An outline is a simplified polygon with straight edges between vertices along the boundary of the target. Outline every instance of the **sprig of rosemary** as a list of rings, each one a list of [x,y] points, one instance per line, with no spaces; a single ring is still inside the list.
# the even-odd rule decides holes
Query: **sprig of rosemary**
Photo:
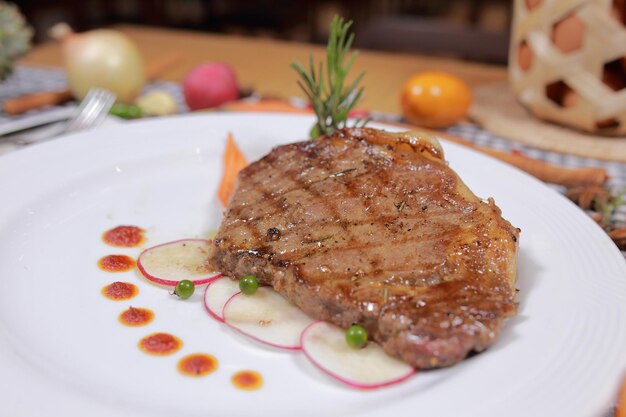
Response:
[[[326,53],[326,79],[324,75],[323,63],[319,62],[316,67],[312,53],[309,58],[309,70],[298,61],[292,62],[291,67],[302,77],[297,83],[309,99],[312,107],[317,117],[317,120],[310,133],[311,138],[330,133],[347,126],[348,115],[362,97],[364,88],[359,85],[365,75],[362,71],[346,88],[345,84],[347,76],[358,54],[358,51],[350,51],[354,38],[354,33],[348,33],[353,21],[345,22],[343,18],[336,15],[332,21]],[[354,127],[361,127],[368,123],[369,119],[355,121]]]
[[[601,185],[590,185],[574,186],[566,190],[566,196],[589,214],[604,230],[614,242],[622,251],[626,251],[626,223],[624,220],[622,209],[626,207],[626,187],[620,191],[611,191],[605,183]]]

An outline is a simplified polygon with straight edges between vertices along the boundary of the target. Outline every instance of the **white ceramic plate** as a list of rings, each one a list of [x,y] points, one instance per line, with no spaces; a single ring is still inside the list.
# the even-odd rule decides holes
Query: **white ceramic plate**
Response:
[[[268,152],[272,146],[304,138],[313,120],[302,116],[218,114],[180,117],[133,123],[74,135],[0,157],[0,416],[247,416],[296,416],[316,415],[401,416],[601,416],[610,408],[626,364],[626,263],[613,244],[579,209],[536,180],[508,166],[458,146],[443,142],[448,161],[478,196],[494,196],[505,217],[522,229],[519,258],[520,314],[508,322],[497,345],[451,368],[420,373],[402,384],[382,390],[365,392],[339,385],[310,366],[301,354],[270,350],[247,341],[210,318],[203,309],[200,294],[181,302],[132,272],[112,274],[97,269],[97,259],[113,252],[137,256],[140,249],[115,249],[101,242],[101,232],[121,224],[135,224],[148,230],[146,246],[184,237],[203,237],[220,223],[220,210],[215,197],[221,169],[221,157],[227,131],[231,131],[250,161]],[[150,357],[136,348],[139,338],[156,331],[170,332],[184,340],[183,350],[169,357]],[[175,370],[178,359],[191,352],[207,352],[219,358],[219,370],[204,378],[186,378]],[[157,318],[144,329],[120,326],[116,316],[130,305],[152,308]],[[101,287],[117,279],[137,283],[141,294],[127,302],[110,302],[100,294]],[[266,383],[260,391],[244,392],[230,385],[230,376],[240,368],[261,371]]]

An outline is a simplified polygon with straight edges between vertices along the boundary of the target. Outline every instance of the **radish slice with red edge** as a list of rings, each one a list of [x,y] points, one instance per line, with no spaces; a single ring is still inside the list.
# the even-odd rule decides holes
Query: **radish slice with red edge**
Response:
[[[259,342],[278,348],[290,350],[300,350],[300,336],[303,330],[314,321],[305,314],[305,313],[285,299],[279,294],[269,287],[260,287],[253,295],[247,295],[240,293],[234,296],[224,305],[223,316],[226,324],[243,334]]]
[[[184,239],[158,245],[144,250],[137,259],[137,266],[142,275],[151,281],[161,285],[170,286],[176,286],[178,281],[187,279],[192,281],[195,285],[201,285],[212,281],[220,277],[221,273],[213,271],[207,263],[211,241],[202,239]]]
[[[224,322],[224,318],[222,314],[224,307],[228,300],[236,294],[240,292],[239,282],[226,277],[222,277],[212,282],[206,287],[204,295],[204,304],[206,309],[209,314],[220,322]]]
[[[404,381],[415,373],[415,369],[409,365],[397,359],[388,356],[378,344],[371,342],[361,349],[352,349],[345,340],[345,331],[338,327],[322,321],[312,323],[301,334],[301,343],[304,353],[314,365],[325,373],[341,382],[353,387],[361,389],[374,389],[392,385]]]

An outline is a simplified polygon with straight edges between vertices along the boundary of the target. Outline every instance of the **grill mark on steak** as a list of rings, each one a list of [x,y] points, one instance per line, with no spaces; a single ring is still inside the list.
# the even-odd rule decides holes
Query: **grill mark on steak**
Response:
[[[444,238],[450,234],[454,233],[456,229],[440,230],[431,233],[421,234],[414,232],[412,237],[400,241],[390,242],[394,235],[394,227],[389,227],[385,229],[386,234],[379,236],[378,242],[373,242],[369,239],[363,240],[351,235],[350,246],[344,247],[337,247],[337,245],[343,245],[342,241],[335,243],[335,239],[343,240],[336,236],[345,230],[339,226],[336,226],[336,230],[326,232],[323,237],[328,237],[329,234],[334,237],[322,240],[324,251],[333,250],[362,249],[394,245],[400,246],[404,244],[421,241],[425,242],[436,237]],[[294,262],[303,258],[313,249],[310,245],[316,245],[319,239],[309,234],[303,236],[299,236],[298,241],[303,245],[290,252],[290,261]],[[415,217],[406,215],[402,220],[405,224],[404,228],[408,230],[417,229],[416,225],[411,223],[411,221],[423,221],[424,213],[419,213]],[[357,231],[356,236],[366,235],[366,231],[359,231],[359,226],[367,225],[371,226],[371,219],[350,224],[351,229]],[[311,229],[315,230],[320,227],[329,225],[323,220],[311,224]],[[379,219],[380,223],[387,224],[396,218],[390,216]],[[266,230],[277,225],[276,221],[259,227],[260,230]],[[445,216],[445,212],[429,216],[431,221],[436,220],[436,218]],[[269,242],[267,248],[276,248],[281,242]],[[262,218],[257,218],[247,222],[262,221]],[[307,241],[306,236],[311,236]],[[279,254],[276,259],[281,259]],[[347,241],[344,237],[343,241]]]
[[[296,186],[303,190],[307,192],[315,199],[317,199],[324,205],[325,209],[331,213],[332,217],[341,218],[341,216],[334,205],[326,199],[321,196],[313,187],[308,184],[304,183],[297,175],[295,178]],[[350,236],[350,232],[345,226],[344,222],[339,223],[346,233]]]
[[[303,189],[309,193],[321,200],[326,209],[331,212],[331,218],[335,218],[339,220],[338,224],[346,235],[347,236],[346,240],[348,245],[352,244],[354,246],[355,237],[349,227],[348,228],[349,222],[341,213],[338,206],[338,198],[334,200],[329,200],[325,198],[314,188],[322,182],[328,181],[343,184],[341,181],[337,181],[336,173],[346,171],[339,168],[338,164],[334,163],[335,160],[328,158],[322,157],[321,162],[331,174],[322,180]],[[365,256],[363,249],[354,247],[353,249],[358,251],[359,256]],[[298,175],[296,178],[297,183],[304,186]],[[341,158],[345,152],[340,154],[336,160],[341,160]],[[297,261],[305,257],[307,255],[295,260]],[[320,265],[320,269],[324,268],[324,265]],[[309,155],[312,158],[318,155]],[[329,305],[326,305],[327,308],[333,308]],[[346,188],[350,191],[350,187]]]
[[[285,196],[293,192],[308,188],[318,183],[325,181],[330,178],[336,178],[331,176],[334,174],[330,173],[327,177],[321,178],[311,182],[305,183],[304,188],[300,187],[294,187],[294,188],[279,192],[281,196]],[[370,174],[366,172],[362,172],[357,175],[352,174],[351,178],[365,177]],[[290,175],[301,171],[299,170],[292,170],[285,173],[286,176],[290,176]],[[335,172],[341,172],[340,170]],[[275,196],[277,194],[271,194]]]
[[[325,181],[334,181],[343,185],[348,193],[355,198],[359,197],[353,188],[349,179],[353,175],[337,177],[337,173],[342,173],[353,170],[356,168],[342,169],[334,163],[335,160],[327,157],[323,157],[319,160],[325,168],[326,173],[331,173],[318,180],[310,182],[303,182],[298,174],[296,176],[294,171],[288,171],[284,177],[288,181],[292,179],[295,184],[292,189],[284,192],[280,191],[271,195],[271,197],[277,198],[284,197],[289,191],[302,190],[308,192],[313,199],[318,199],[330,213],[330,217],[341,219],[338,223],[342,230],[349,237],[348,242],[354,242],[355,238],[348,227],[349,223],[341,214],[336,204],[324,198],[319,193],[314,187],[318,183]],[[300,152],[305,154],[310,159],[320,156],[310,150],[296,149]],[[260,203],[268,199],[275,203],[276,199],[271,199],[265,190],[261,201],[256,200],[256,203]],[[267,162],[270,167],[274,167],[275,158],[268,158]],[[299,260],[307,256],[306,254],[307,249],[303,246],[302,251],[306,253],[300,257],[292,260]],[[278,212],[282,208],[278,207],[274,212],[266,214],[270,217]],[[337,178],[347,179],[348,181],[337,180]],[[259,186],[265,181],[255,183]],[[340,159],[342,155],[339,154],[336,159]],[[317,239],[310,242],[316,243]],[[352,247],[359,249],[356,245]]]
[[[392,242],[364,243],[358,245],[353,243],[353,246],[335,246],[331,245],[323,248],[321,252],[323,254],[334,250],[337,253],[353,250],[357,250],[362,251],[366,249],[388,248],[393,251],[393,246],[397,246],[402,247],[408,244],[418,243],[422,243],[426,244],[429,243],[437,238],[440,240],[448,235],[453,233],[453,231],[444,232],[444,234],[438,233],[436,235],[426,236],[420,236],[413,238],[408,238],[404,240]],[[299,258],[294,258],[293,261],[297,261],[307,257],[303,255]],[[302,248],[302,251],[306,251],[306,248]],[[299,252],[292,252],[292,254],[296,254]]]
[[[393,135],[370,129],[345,129],[330,137],[278,147],[265,157],[246,168],[239,174],[239,182],[217,236],[211,261],[216,269],[234,277],[254,273],[261,283],[270,284],[280,293],[313,317],[346,327],[355,322],[362,324],[385,351],[419,368],[447,366],[460,360],[473,350],[480,351],[494,342],[504,320],[516,312],[514,280],[517,232],[500,214],[492,199],[485,203],[472,194],[444,162],[441,151],[435,142],[406,135]],[[270,228],[277,239],[267,238]]]
[[[361,203],[362,211],[370,213],[369,215],[376,218],[380,216],[380,210],[377,210],[373,204],[363,204],[368,199],[362,199],[363,196],[357,191],[355,184],[356,181],[354,177],[350,176],[343,181],[337,181],[344,186],[343,188],[348,196]],[[355,233],[353,233],[348,244],[352,246],[333,248],[336,251],[344,251],[350,248],[359,251],[361,255],[365,256],[365,250],[368,246],[371,247],[371,242],[368,242],[368,245],[362,244],[359,245],[359,241],[357,238]],[[378,257],[370,260],[370,265],[375,266],[381,263],[380,257]],[[382,182],[386,182],[387,178],[386,171],[383,171],[383,175]],[[350,224],[353,227],[358,226],[358,222]],[[364,172],[360,177],[363,178],[365,174]],[[370,211],[373,206],[374,210]]]

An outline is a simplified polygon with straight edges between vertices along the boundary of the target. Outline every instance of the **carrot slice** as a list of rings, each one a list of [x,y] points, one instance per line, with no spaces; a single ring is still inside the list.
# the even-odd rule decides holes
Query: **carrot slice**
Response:
[[[239,171],[248,165],[245,157],[234,141],[232,133],[229,132],[223,157],[223,174],[222,179],[218,188],[218,197],[221,203],[226,206],[233,191]]]
[[[621,389],[620,391],[617,409],[615,415],[615,417],[626,417],[626,378],[625,378],[622,383]]]

